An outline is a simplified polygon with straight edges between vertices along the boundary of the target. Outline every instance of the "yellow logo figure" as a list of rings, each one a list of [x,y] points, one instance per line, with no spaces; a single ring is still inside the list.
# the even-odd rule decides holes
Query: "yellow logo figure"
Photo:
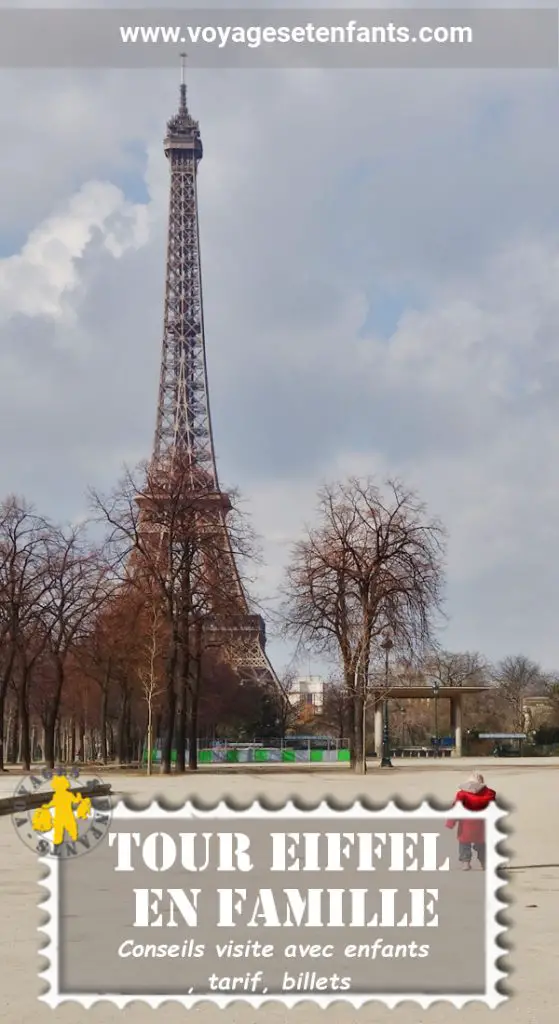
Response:
[[[53,842],[54,846],[59,846],[64,842],[65,832],[71,841],[78,841],[78,826],[77,819],[84,820],[89,816],[92,807],[90,798],[83,798],[81,794],[70,791],[70,784],[67,778],[63,776],[57,776],[52,779],[51,784],[54,791],[54,796],[50,802],[39,807],[32,816],[32,827],[34,831],[41,833],[54,831]]]

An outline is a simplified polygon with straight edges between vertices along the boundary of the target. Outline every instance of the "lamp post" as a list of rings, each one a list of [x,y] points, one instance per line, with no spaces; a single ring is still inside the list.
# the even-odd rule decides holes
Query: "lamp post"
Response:
[[[367,769],[366,760],[366,721],[367,699],[367,692],[366,688],[367,682],[365,678],[363,688],[363,702],[361,728],[362,740],[362,765],[361,763],[362,774],[366,774]],[[361,647],[356,660],[354,674],[354,693],[358,693],[359,679],[359,671],[363,653],[363,649]]]
[[[362,724],[362,753],[363,765],[362,763],[363,774],[366,774],[367,770],[366,751],[366,723],[367,701],[367,692],[365,688],[366,684],[364,683],[363,705]]]
[[[389,653],[393,646],[393,640],[387,635],[381,645],[385,653],[385,689],[383,705],[383,732],[382,757],[380,767],[393,767],[390,757],[390,745],[389,724],[388,705]]]
[[[439,680],[435,680],[433,684],[433,690],[435,705],[435,749],[436,751],[435,756],[440,758],[439,739],[438,710],[438,701],[440,685]]]

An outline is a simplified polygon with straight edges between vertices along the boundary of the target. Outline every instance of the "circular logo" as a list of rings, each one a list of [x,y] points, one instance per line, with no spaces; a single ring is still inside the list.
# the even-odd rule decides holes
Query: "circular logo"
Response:
[[[40,856],[60,859],[78,856],[91,851],[104,839],[110,826],[111,814],[110,797],[103,792],[103,782],[98,778],[81,778],[78,770],[74,768],[60,768],[52,771],[46,770],[24,777],[18,785],[14,794],[14,807],[12,819],[16,832],[24,843]]]

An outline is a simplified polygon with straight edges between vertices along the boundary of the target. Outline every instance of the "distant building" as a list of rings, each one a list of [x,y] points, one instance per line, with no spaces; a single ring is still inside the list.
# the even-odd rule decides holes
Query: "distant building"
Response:
[[[308,676],[306,677],[299,677],[294,680],[290,689],[289,695],[289,699],[292,704],[296,706],[301,705],[302,709],[305,708],[311,709],[315,714],[321,712],[324,701],[324,680],[319,676]]]

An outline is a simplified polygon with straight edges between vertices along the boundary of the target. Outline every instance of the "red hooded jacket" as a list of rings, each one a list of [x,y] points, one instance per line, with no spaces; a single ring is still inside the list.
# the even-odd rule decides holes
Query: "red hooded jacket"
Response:
[[[459,790],[456,796],[456,803],[460,803],[469,811],[483,811],[496,797],[496,792],[485,785],[479,792],[474,793],[463,790]],[[459,842],[466,843],[483,844],[485,840],[485,822],[472,819],[459,819],[458,823],[457,836]],[[457,824],[456,820],[448,820],[445,827],[452,828]]]

